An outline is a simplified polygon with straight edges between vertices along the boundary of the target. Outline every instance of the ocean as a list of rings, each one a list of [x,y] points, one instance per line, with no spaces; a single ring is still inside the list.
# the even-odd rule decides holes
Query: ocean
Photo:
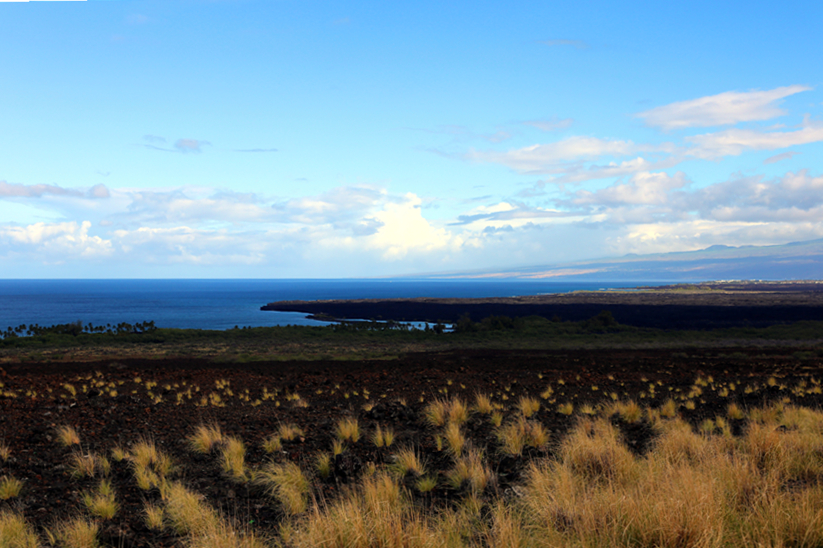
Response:
[[[0,329],[33,324],[44,326],[80,321],[97,325],[154,321],[158,327],[225,330],[238,326],[256,327],[280,325],[327,325],[323,322],[306,319],[304,314],[267,311],[260,311],[260,307],[272,301],[371,298],[456,297],[499,297],[568,292],[578,290],[601,290],[659,284],[651,282],[571,282],[476,280],[347,279],[343,280],[181,279],[53,280],[0,280]]]

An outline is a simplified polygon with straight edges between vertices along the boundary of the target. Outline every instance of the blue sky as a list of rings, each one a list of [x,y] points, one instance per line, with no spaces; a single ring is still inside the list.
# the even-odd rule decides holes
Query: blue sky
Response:
[[[823,237],[823,103],[821,75],[823,5],[819,2],[636,2],[333,2],[254,0],[0,1],[0,277],[365,277],[507,268],[640,253],[695,250],[713,245],[770,245]]]

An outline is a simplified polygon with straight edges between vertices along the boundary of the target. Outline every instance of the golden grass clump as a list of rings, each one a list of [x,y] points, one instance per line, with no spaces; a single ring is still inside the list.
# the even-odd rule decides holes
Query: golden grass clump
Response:
[[[337,424],[336,431],[337,438],[341,441],[350,441],[355,443],[359,440],[361,433],[357,419],[349,417],[340,420]]]
[[[456,459],[455,465],[446,475],[447,482],[453,489],[462,490],[468,489],[471,494],[481,495],[489,485],[493,478],[493,474],[489,467],[485,464],[482,451],[470,449],[465,456]]]
[[[0,547],[5,548],[40,548],[40,541],[33,527],[20,515],[4,510],[0,512]]]
[[[643,409],[636,401],[631,400],[627,402],[622,402],[618,401],[611,404],[607,411],[607,415],[618,415],[625,423],[637,423],[643,418]]]
[[[165,517],[167,521],[178,533],[188,535],[183,544],[189,548],[266,548],[266,544],[251,532],[244,530],[237,530],[216,511],[204,502],[200,496],[190,491],[178,483],[174,483],[169,486],[165,499]]]
[[[95,493],[85,492],[82,497],[83,502],[87,509],[92,515],[105,520],[112,519],[117,512],[119,506],[116,501],[114,492],[110,482],[102,479]]]
[[[448,409],[448,422],[460,425],[464,424],[469,419],[469,408],[465,402],[459,398],[454,398],[449,402]]]
[[[332,469],[331,454],[324,452],[322,452],[317,454],[315,458],[315,462],[314,466],[317,473],[322,479],[327,479],[331,475]]]
[[[435,548],[447,546],[444,537],[409,502],[400,489],[386,474],[378,474],[365,478],[359,487],[351,490],[344,496],[328,505],[315,504],[303,518],[287,531],[283,539],[285,544],[297,548],[313,548],[319,546],[326,548],[369,548],[379,546],[385,548]]]
[[[22,481],[12,476],[4,476],[0,480],[0,500],[7,500],[19,496],[22,490],[23,485]]]
[[[93,477],[98,469],[96,455],[92,453],[86,453],[74,452],[71,456],[69,467],[72,478]]]
[[[272,434],[264,440],[262,444],[262,448],[268,453],[272,453],[277,452],[282,450],[282,440],[278,434]]]
[[[445,428],[444,434],[444,438],[446,442],[446,446],[449,453],[455,456],[461,455],[466,444],[466,439],[458,422],[448,422]]]
[[[294,424],[290,423],[284,423],[279,426],[278,431],[278,435],[282,440],[289,441],[297,440],[296,439],[305,435],[303,430],[298,426]]]
[[[509,455],[521,455],[526,446],[538,448],[542,448],[549,442],[550,436],[545,427],[540,423],[536,421],[528,421],[522,415],[517,419],[497,429],[496,436],[502,453]]]
[[[221,461],[222,469],[233,479],[240,481],[246,481],[248,477],[245,461],[246,448],[242,440],[236,437],[230,436],[223,439],[225,440],[221,452]]]
[[[1,459],[4,463],[5,462],[10,458],[11,454],[11,449],[4,443],[0,442],[0,461]]]
[[[169,486],[166,477],[174,471],[174,463],[168,455],[158,450],[154,442],[149,439],[142,439],[134,444],[130,449],[128,458],[132,466],[135,479],[139,488],[143,490],[149,490],[154,487],[163,491]]]
[[[733,402],[728,405],[727,410],[727,416],[731,419],[736,420],[740,420],[745,418],[745,414],[738,404]]]
[[[484,394],[478,393],[475,396],[475,403],[473,407],[473,410],[479,413],[488,415],[494,412],[494,405],[490,397]]]
[[[99,525],[95,522],[78,517],[69,521],[63,522],[59,524],[53,529],[49,531],[50,536],[56,540],[52,544],[59,543],[62,547],[69,548],[97,548],[100,544],[97,536],[99,531]]]
[[[409,446],[402,449],[392,456],[392,462],[388,468],[390,472],[399,477],[404,477],[409,474],[420,477],[426,473],[425,465],[417,452]]]
[[[371,438],[374,445],[379,448],[382,447],[390,447],[394,443],[395,433],[390,427],[382,427],[378,425],[373,433]]]
[[[689,424],[680,419],[663,423],[662,431],[653,443],[653,450],[656,456],[674,465],[695,465],[701,463],[707,455],[710,445],[706,437],[698,435],[694,432]]]
[[[434,427],[441,427],[445,425],[448,417],[449,409],[449,405],[447,401],[438,398],[427,405],[424,409],[424,416],[427,423]]]
[[[146,503],[144,509],[144,521],[147,528],[156,531],[161,531],[165,525],[165,514],[162,507],[151,503]]]
[[[195,432],[188,437],[189,447],[195,452],[201,454],[209,454],[215,447],[223,441],[223,434],[220,425],[212,424],[210,425],[200,425],[196,427]]]
[[[606,418],[581,418],[562,444],[561,453],[563,461],[575,473],[591,481],[626,481],[636,472],[635,461],[634,457],[620,440],[618,432]]]
[[[287,514],[294,515],[304,513],[307,507],[310,484],[300,467],[293,463],[289,462],[284,464],[269,463],[259,473],[256,481],[268,489],[270,494],[276,498]]]
[[[674,418],[677,413],[677,405],[673,399],[669,398],[664,403],[659,409],[661,417],[668,418]]]
[[[574,405],[570,402],[566,402],[568,403],[559,404],[557,408],[558,412],[565,415],[571,415],[574,411]]]
[[[536,399],[531,397],[523,396],[518,401],[517,407],[523,417],[528,418],[538,412],[541,406],[540,402]]]
[[[73,445],[80,445],[80,436],[76,429],[68,425],[64,425],[57,429],[56,433],[59,443],[65,447],[69,447]]]

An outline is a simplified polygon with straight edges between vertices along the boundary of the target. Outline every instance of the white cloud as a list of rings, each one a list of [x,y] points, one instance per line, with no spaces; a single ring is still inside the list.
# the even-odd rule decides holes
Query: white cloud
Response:
[[[580,160],[590,160],[605,156],[625,156],[642,149],[648,150],[654,147],[643,146],[639,147],[630,141],[612,140],[580,136],[573,136],[554,143],[538,144],[505,152],[471,150],[464,157],[475,161],[501,164],[523,173],[555,173],[565,170],[563,163]]]
[[[799,84],[765,91],[736,92],[732,91],[657,107],[635,115],[645,120],[647,125],[665,130],[673,130],[694,127],[703,127],[731,125],[741,122],[769,120],[787,113],[777,105],[782,98],[801,92],[813,89]]]
[[[651,253],[666,253],[676,251],[690,251],[703,249],[712,245],[773,245],[796,241],[815,239],[823,237],[823,222],[781,223],[729,222],[699,219],[670,223],[661,223],[639,224],[628,227],[621,236],[613,239],[611,246],[616,254],[635,253],[642,254]]]
[[[776,163],[785,160],[790,159],[796,155],[800,154],[800,152],[794,151],[789,151],[782,153],[769,157],[762,162],[767,165]]]
[[[574,122],[572,118],[563,119],[559,119],[555,117],[547,120],[533,120],[522,122],[524,125],[528,125],[547,132],[563,129],[570,127]]]
[[[83,193],[80,190],[64,188],[54,185],[24,185],[13,183],[8,183],[5,181],[0,181],[0,198],[39,198],[48,194],[56,196],[65,196],[82,197]],[[98,186],[106,188],[103,184]]]
[[[79,224],[73,221],[61,223],[37,223],[24,226],[0,226],[0,241],[6,244],[2,247],[9,247],[26,254],[33,253],[41,255],[44,261],[55,262],[71,259],[86,259],[110,255],[112,251],[111,242],[100,237],[88,235],[92,223],[86,220]]]
[[[376,213],[373,218],[381,224],[376,232],[367,238],[367,245],[381,250],[384,258],[391,260],[401,259],[411,252],[430,252],[460,245],[463,241],[458,237],[454,237],[448,230],[434,227],[428,220],[423,217],[421,209],[422,200],[413,193],[406,193],[403,202],[386,204],[383,210]]]
[[[781,132],[766,132],[750,129],[731,129],[719,132],[687,137],[686,140],[696,145],[687,153],[698,158],[710,160],[716,159],[726,156],[737,156],[748,150],[773,150],[811,143],[823,141],[823,123],[819,122],[807,121],[801,129],[795,131]]]
[[[185,153],[198,153],[202,152],[202,147],[207,145],[211,145],[210,142],[201,140],[185,138],[181,138],[175,142],[174,147],[179,151]]]
[[[679,172],[673,176],[661,172],[657,173],[644,172],[634,175],[627,184],[618,184],[593,192],[581,190],[576,193],[576,197],[572,200],[575,205],[589,205],[593,204],[606,206],[622,204],[639,205],[661,205],[668,202],[670,191],[684,187],[688,182],[684,173]]]

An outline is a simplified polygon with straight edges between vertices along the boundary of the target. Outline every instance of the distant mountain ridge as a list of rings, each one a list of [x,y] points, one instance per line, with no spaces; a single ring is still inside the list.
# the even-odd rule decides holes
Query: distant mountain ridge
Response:
[[[441,274],[426,276],[430,278],[524,279],[598,281],[673,281],[740,280],[790,280],[823,278],[823,238],[779,245],[765,246],[739,246],[714,245],[702,250],[641,255],[631,254],[616,258],[608,258],[551,265],[543,265],[491,271]]]

